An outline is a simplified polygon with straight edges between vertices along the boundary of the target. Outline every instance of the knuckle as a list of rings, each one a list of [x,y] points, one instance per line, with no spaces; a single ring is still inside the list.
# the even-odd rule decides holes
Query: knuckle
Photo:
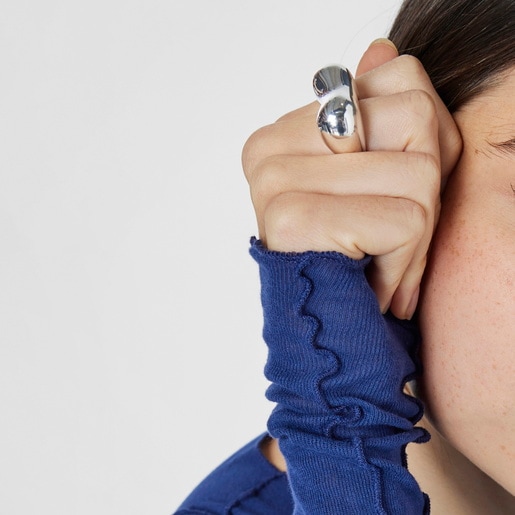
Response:
[[[303,209],[303,203],[299,202],[296,194],[289,192],[276,195],[268,204],[265,214],[265,223],[267,238],[269,241],[280,242],[280,245],[286,248],[296,248],[304,235],[304,230],[306,226],[305,209]]]
[[[284,177],[287,171],[287,167],[282,156],[273,155],[264,158],[257,164],[253,172],[250,184],[252,197],[258,200],[274,197],[280,194],[284,188]]]
[[[258,163],[267,155],[272,131],[272,125],[267,125],[257,130],[249,136],[243,147],[241,159],[244,172],[247,179],[249,179]]]
[[[417,177],[417,190],[420,194],[417,197],[430,199],[429,205],[433,205],[439,195],[441,182],[441,167],[439,158],[431,154],[423,152],[411,152],[405,154],[406,161],[405,164],[406,170],[408,170]]]
[[[439,195],[441,180],[441,165],[438,157],[427,153],[418,154],[421,161],[421,166],[427,193],[428,193],[433,201]]]
[[[451,125],[446,132],[445,137],[445,147],[449,154],[449,160],[451,168],[453,167],[458,160],[461,154],[463,146],[463,143],[461,135],[459,131],[455,125]]]
[[[412,113],[420,118],[425,123],[436,118],[437,114],[436,107],[433,98],[427,91],[420,89],[413,89],[406,92],[404,96],[408,107]]]
[[[410,234],[418,240],[422,238],[426,230],[426,223],[427,217],[425,209],[417,202],[406,200],[403,204],[402,209],[406,222],[410,229]]]
[[[427,74],[423,65],[419,59],[409,54],[405,54],[400,56],[396,59],[396,63],[398,67],[398,72],[401,76],[405,77],[405,80],[412,82],[413,80],[426,82],[428,78]]]
[[[436,139],[437,133],[438,122],[436,105],[430,94],[424,90],[418,89],[410,89],[400,94],[400,107],[404,118],[406,122],[406,130],[408,130],[410,138],[433,137]]]

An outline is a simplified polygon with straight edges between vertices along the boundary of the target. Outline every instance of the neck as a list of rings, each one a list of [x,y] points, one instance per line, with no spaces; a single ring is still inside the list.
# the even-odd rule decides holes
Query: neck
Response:
[[[451,513],[455,515],[490,515],[494,513],[498,515],[507,515],[515,513],[515,497],[508,492],[479,469],[462,454],[453,447],[430,423],[427,419],[423,418],[419,424],[430,432],[432,437],[429,443],[421,444],[410,444],[407,449],[409,469],[419,483],[423,491],[429,495],[431,502],[431,514],[436,515],[442,515]]]

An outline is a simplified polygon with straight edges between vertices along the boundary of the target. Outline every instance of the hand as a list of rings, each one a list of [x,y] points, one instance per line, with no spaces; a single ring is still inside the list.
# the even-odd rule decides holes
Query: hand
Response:
[[[429,78],[418,60],[410,56],[397,56],[396,50],[387,43],[375,43],[365,52],[358,68],[356,81],[367,152],[354,152],[352,148],[343,149],[343,153],[335,154],[327,147],[315,123],[319,103],[313,103],[285,115],[275,123],[259,130],[250,137],[243,150],[243,166],[250,188],[257,219],[260,238],[270,250],[300,252],[310,250],[340,252],[356,260],[372,254],[373,258],[368,270],[369,281],[376,294],[382,311],[389,309],[399,318],[411,318],[416,307],[420,282],[425,267],[427,254],[440,209],[440,191],[461,153],[461,138],[452,118],[434,89]]]

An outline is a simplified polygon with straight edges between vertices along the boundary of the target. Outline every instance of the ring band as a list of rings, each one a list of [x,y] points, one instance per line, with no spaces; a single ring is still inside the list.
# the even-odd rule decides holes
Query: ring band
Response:
[[[364,136],[359,115],[357,94],[355,82],[351,73],[347,68],[336,66],[331,66],[320,69],[313,77],[313,89],[321,106],[317,115],[317,124],[329,147],[334,150],[338,145],[334,139],[349,138],[357,134],[360,150],[364,145]]]

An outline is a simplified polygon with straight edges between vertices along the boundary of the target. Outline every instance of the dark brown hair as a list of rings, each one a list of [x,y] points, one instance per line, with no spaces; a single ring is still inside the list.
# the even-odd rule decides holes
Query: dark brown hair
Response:
[[[418,58],[424,66],[440,96],[451,112],[455,111],[478,94],[496,83],[500,75],[515,64],[515,0],[405,0],[392,26],[389,37],[395,43],[401,54],[410,54]]]

